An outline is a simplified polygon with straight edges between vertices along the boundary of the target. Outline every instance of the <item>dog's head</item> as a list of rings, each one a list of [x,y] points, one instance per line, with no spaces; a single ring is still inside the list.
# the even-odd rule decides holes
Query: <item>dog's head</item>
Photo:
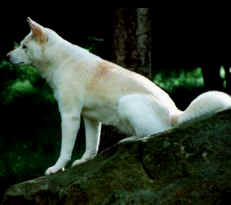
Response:
[[[46,57],[45,52],[46,48],[52,44],[52,32],[51,30],[40,25],[28,17],[27,21],[28,21],[31,31],[21,42],[19,46],[7,54],[10,60],[13,64],[30,64],[36,66],[46,63],[47,58]]]

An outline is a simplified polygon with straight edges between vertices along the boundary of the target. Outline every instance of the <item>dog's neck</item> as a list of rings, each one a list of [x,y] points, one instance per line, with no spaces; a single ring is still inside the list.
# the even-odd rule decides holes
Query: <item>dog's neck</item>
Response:
[[[56,50],[59,52],[51,52],[47,51],[46,55],[48,55],[48,57],[49,61],[44,61],[43,63],[39,63],[39,62],[34,65],[40,73],[42,77],[46,79],[46,80],[52,88],[53,88],[57,87],[57,83],[55,80],[55,76],[59,71],[63,69],[67,69],[67,65],[72,65],[72,62],[74,62],[76,69],[81,69],[83,66],[83,64],[91,64],[89,63],[92,59],[94,61],[93,65],[95,65],[95,61],[101,58],[91,53],[87,50],[76,45],[74,45],[64,40],[62,40],[53,46],[52,50]]]

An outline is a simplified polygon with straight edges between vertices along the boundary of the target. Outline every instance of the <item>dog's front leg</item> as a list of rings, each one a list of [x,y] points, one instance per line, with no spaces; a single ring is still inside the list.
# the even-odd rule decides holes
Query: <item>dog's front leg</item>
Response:
[[[59,158],[54,166],[51,167],[46,170],[45,174],[48,175],[56,172],[65,167],[65,166],[71,159],[71,157],[77,134],[79,129],[80,123],[80,115],[66,114],[62,114],[62,135],[61,152]]]

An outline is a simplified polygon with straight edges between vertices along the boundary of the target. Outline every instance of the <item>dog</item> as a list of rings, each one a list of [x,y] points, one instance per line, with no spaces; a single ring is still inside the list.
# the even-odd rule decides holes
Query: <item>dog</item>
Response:
[[[231,107],[231,97],[223,92],[215,91],[210,91],[202,94],[193,101],[185,111],[179,110],[173,101],[165,91],[146,78],[138,74],[106,60],[91,53],[87,50],[71,43],[65,40],[52,30],[44,27],[29,18],[27,18],[31,32],[21,41],[20,46],[7,54],[10,60],[14,64],[29,64],[33,65],[52,88],[61,114],[62,139],[60,155],[56,163],[45,171],[46,175],[52,174],[62,170],[71,159],[72,152],[80,124],[80,120],[82,115],[85,125],[86,141],[86,150],[81,159],[74,161],[73,166],[81,164],[93,158],[97,155],[100,140],[101,124],[113,125],[123,132],[130,136],[134,135],[139,137],[148,136],[163,131],[207,113],[214,113]]]

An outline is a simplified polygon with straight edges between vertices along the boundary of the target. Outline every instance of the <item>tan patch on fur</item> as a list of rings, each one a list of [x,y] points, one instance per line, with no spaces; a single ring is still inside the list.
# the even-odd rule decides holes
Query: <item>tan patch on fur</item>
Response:
[[[95,69],[96,69],[96,72],[93,77],[88,87],[91,88],[95,88],[96,85],[101,81],[106,79],[108,75],[108,78],[110,78],[110,74],[113,70],[114,68],[111,66],[114,64],[110,65],[110,63],[106,61],[103,61],[99,63]]]
[[[36,38],[41,44],[46,43],[48,39],[46,33],[45,35],[42,31],[42,33],[39,33],[36,37]]]
[[[96,68],[96,72],[93,76],[93,78],[90,84],[92,85],[90,86],[95,86],[95,84],[99,83],[97,82],[104,79],[107,78],[108,75],[110,75],[110,73],[112,70],[112,69],[108,64],[104,62],[100,62]]]
[[[103,60],[98,63],[95,68],[95,72],[92,77],[87,87],[89,92],[100,93],[109,97],[116,96],[120,96],[133,93],[144,93],[149,94],[152,92],[146,87],[148,86],[144,86],[141,82],[145,81],[147,85],[151,83],[149,82],[139,75],[134,73],[115,64],[105,60]]]
[[[32,36],[31,35],[29,36],[25,39],[23,43],[26,44],[27,44],[32,40]]]
[[[178,123],[178,116],[177,115],[173,115],[171,118],[171,124],[172,126],[176,126]]]
[[[99,71],[96,76],[100,76],[98,77],[103,76],[105,75],[111,71],[112,71],[113,68],[112,67],[109,62],[105,61],[106,62],[101,62],[98,67],[100,68]]]
[[[32,25],[31,28],[32,34],[34,38],[35,36],[35,39],[41,43],[44,43],[48,41],[48,37],[46,33],[45,31],[44,33],[44,28],[42,26],[35,24],[36,25]]]
[[[174,126],[178,125],[179,123],[179,117],[183,112],[179,110],[178,111],[178,112],[171,116],[171,125]]]

